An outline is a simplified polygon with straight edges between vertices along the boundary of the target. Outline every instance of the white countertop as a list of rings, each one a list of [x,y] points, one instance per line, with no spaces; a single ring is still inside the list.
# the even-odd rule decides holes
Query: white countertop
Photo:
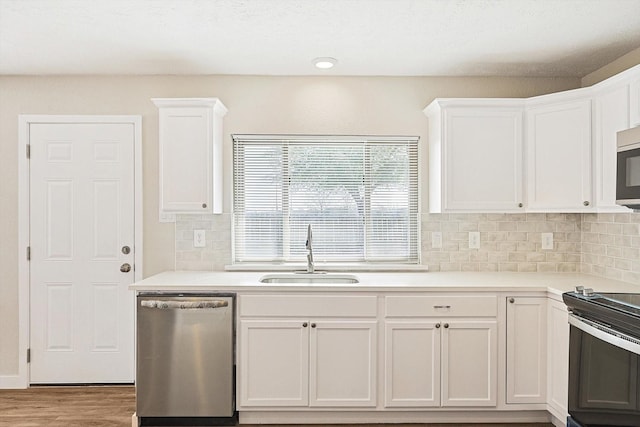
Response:
[[[179,292],[208,291],[233,292],[358,292],[421,292],[434,291],[459,292],[466,291],[508,292],[512,291],[549,292],[556,295],[572,290],[578,285],[592,288],[597,292],[633,292],[640,293],[640,285],[583,274],[565,273],[453,272],[354,272],[361,283],[355,284],[265,284],[258,282],[261,277],[275,272],[166,271],[130,285],[130,289],[137,291]]]

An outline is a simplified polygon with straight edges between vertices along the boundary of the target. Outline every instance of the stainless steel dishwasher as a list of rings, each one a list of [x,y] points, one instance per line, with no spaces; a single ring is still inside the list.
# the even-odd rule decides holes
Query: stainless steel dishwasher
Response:
[[[140,294],[137,298],[137,352],[136,375],[136,412],[141,425],[152,425],[161,418],[181,419],[229,418],[235,415],[234,386],[234,294],[156,294]]]

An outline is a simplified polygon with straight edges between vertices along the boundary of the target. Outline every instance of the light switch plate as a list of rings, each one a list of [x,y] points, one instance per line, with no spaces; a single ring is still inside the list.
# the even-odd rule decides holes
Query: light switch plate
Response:
[[[480,247],[480,233],[478,232],[469,232],[469,248],[472,249],[479,249]]]
[[[544,250],[551,250],[554,248],[553,237],[553,233],[543,233],[542,232],[541,237],[542,242],[541,247]]]
[[[194,230],[193,245],[197,248],[201,248],[206,246],[206,243],[205,230]]]
[[[442,232],[436,231],[432,233],[432,248],[442,248],[443,241],[442,240]]]

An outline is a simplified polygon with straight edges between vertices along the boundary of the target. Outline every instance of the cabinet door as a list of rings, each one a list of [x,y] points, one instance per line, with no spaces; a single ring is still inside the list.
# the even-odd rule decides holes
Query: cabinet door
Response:
[[[507,301],[507,384],[506,403],[546,403],[546,377],[547,323],[546,298],[524,297],[509,297]]]
[[[548,407],[551,413],[558,419],[566,419],[568,412],[569,342],[569,334],[570,330],[568,320],[568,312],[565,304],[554,300],[549,300],[548,321],[548,388],[547,392],[548,396]]]
[[[598,211],[627,211],[628,209],[616,204],[616,148],[617,132],[629,128],[629,86],[625,84],[615,88],[609,88],[598,95],[596,99],[595,132],[595,192]]]
[[[408,322],[396,321],[387,321],[385,327],[385,407],[435,407],[440,406],[440,348],[441,334],[439,328],[440,324],[433,321]]]
[[[640,126],[640,77],[638,77],[632,81],[630,85],[630,127]]]
[[[527,170],[528,194],[527,208],[530,210],[576,212],[591,210],[593,204],[591,174],[591,99],[586,99],[530,108],[527,113],[527,148],[528,166]]]
[[[211,109],[206,107],[178,108],[164,107],[159,109],[160,191],[160,211],[166,213],[212,213],[212,187],[213,183],[212,166],[212,117],[210,113]]]
[[[323,321],[311,322],[310,347],[310,406],[366,406],[371,407],[376,405],[377,343],[376,345],[377,321]]]
[[[309,329],[307,320],[240,320],[239,366],[239,407],[272,406],[308,406],[309,346]]]
[[[442,326],[442,406],[496,406],[497,400],[497,322],[486,320],[460,320],[452,321],[444,320]]]
[[[522,156],[522,109],[488,108],[452,108],[445,110],[445,130],[444,153],[445,168],[444,187],[445,209],[459,211],[516,211],[522,208],[522,193],[523,189],[522,176],[523,161]]]

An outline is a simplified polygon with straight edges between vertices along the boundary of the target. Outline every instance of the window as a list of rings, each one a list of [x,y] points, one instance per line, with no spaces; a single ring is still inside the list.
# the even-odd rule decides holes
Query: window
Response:
[[[418,263],[418,202],[417,151],[418,137],[343,137],[278,135],[233,135],[234,173],[234,262],[293,262],[306,260],[305,246],[307,225],[312,224],[314,259],[318,262],[385,262]]]

